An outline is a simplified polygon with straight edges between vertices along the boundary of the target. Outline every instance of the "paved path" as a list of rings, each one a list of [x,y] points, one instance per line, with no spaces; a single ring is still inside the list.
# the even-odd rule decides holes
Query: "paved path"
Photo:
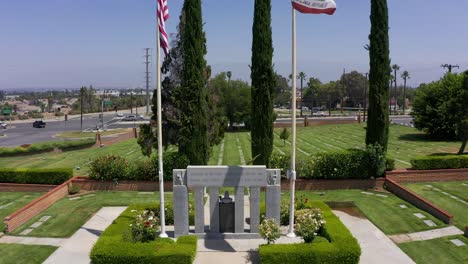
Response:
[[[56,264],[60,263],[73,264],[86,264],[90,263],[89,254],[94,244],[102,232],[127,208],[125,207],[103,207],[71,237],[64,242],[59,249],[56,250],[43,264]]]
[[[334,212],[351,232],[358,241],[360,245],[362,252],[360,260],[360,264],[372,264],[376,263],[383,264],[393,264],[397,263],[399,264],[414,263],[413,261],[380,230],[368,220],[352,216],[349,215],[343,212],[334,210]]]
[[[389,236],[395,243],[402,243],[414,241],[418,241],[427,240],[444,237],[449,236],[457,235],[461,235],[465,233],[453,225],[445,228],[436,229],[425,231],[406,234],[401,234]]]

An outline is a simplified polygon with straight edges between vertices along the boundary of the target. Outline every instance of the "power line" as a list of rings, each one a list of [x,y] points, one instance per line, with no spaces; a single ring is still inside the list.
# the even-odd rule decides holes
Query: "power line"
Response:
[[[448,68],[448,72],[450,73],[452,72],[452,68],[459,68],[459,65],[443,64],[440,66],[445,69],[446,68]]]

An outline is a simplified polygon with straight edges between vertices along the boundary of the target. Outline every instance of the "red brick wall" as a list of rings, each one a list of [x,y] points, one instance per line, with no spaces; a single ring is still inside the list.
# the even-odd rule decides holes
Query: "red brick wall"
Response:
[[[387,179],[391,179],[397,182],[407,183],[410,182],[423,182],[446,181],[468,181],[468,169],[444,169],[442,170],[398,170],[390,172],[387,172],[386,177]]]
[[[74,179],[72,178],[66,182],[56,187],[51,191],[45,194],[18,210],[12,214],[4,218],[4,222],[6,226],[6,232],[11,232],[13,231],[46,209],[57,201],[63,198],[68,195],[68,184]]]
[[[410,203],[416,207],[432,215],[447,224],[452,224],[453,216],[441,209],[437,207],[422,197],[401,185],[395,181],[391,179],[386,179],[385,184],[386,189],[402,199]]]
[[[119,181],[117,186],[114,181],[100,181],[90,180],[86,177],[78,177],[73,180],[73,185],[78,185],[83,190],[95,191],[99,190],[114,191],[159,191],[159,183],[152,181]],[[172,191],[172,181],[164,181],[164,190],[170,192]]]
[[[56,185],[50,185],[30,184],[26,184],[6,183],[0,183],[0,192],[48,192],[58,186]]]
[[[295,185],[296,190],[327,190],[350,189],[383,189],[384,179],[357,179],[335,180],[329,180],[297,179]],[[284,191],[290,190],[290,181],[286,179],[282,179],[281,185],[281,189]]]

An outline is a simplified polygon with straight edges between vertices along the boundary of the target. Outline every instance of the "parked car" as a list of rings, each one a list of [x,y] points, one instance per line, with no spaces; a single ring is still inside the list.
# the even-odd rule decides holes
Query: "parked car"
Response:
[[[124,114],[122,113],[117,113],[117,117],[124,117]]]
[[[314,113],[313,112],[312,116],[319,117],[323,117],[327,116],[327,113],[326,113],[322,111],[319,111]]]
[[[41,120],[42,121],[37,121],[33,122],[33,127],[36,128],[44,128],[46,127],[46,123]]]
[[[5,129],[8,127],[8,124],[7,124],[2,121],[0,121],[0,128]]]

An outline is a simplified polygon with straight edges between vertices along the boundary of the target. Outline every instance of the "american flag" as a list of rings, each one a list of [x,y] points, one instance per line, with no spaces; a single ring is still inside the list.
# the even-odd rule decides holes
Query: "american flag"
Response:
[[[169,48],[168,35],[165,28],[165,23],[169,18],[169,11],[168,7],[167,0],[157,0],[158,4],[158,8],[157,13],[158,21],[160,44],[161,48],[163,49],[166,56],[167,56],[169,52]]]

